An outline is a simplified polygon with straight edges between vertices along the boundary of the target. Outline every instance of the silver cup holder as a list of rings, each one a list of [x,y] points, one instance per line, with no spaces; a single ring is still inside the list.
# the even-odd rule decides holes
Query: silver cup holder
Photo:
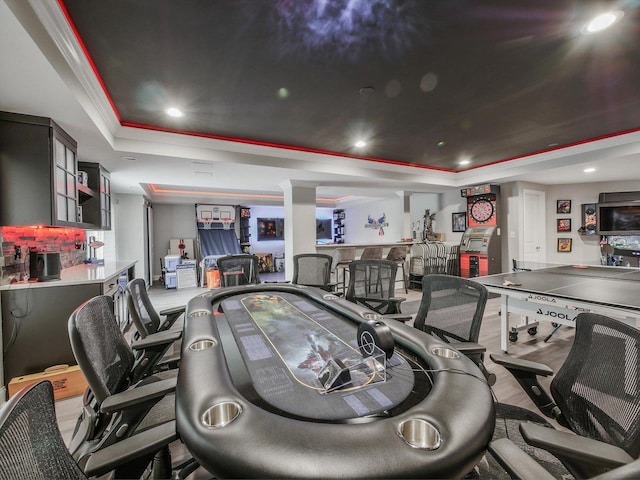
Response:
[[[401,437],[410,447],[428,450],[436,450],[441,444],[441,437],[439,431],[430,423],[425,420],[419,419],[410,419],[400,424],[398,428],[398,432]]]
[[[327,294],[323,296],[323,299],[327,300],[331,300],[332,301],[338,299],[339,297],[333,294]]]
[[[188,316],[191,318],[205,316],[210,315],[211,312],[205,311],[197,311],[192,313]]]
[[[378,321],[383,320],[384,317],[377,313],[370,312],[366,312],[362,314],[362,317],[366,319],[367,320],[374,320]]]
[[[215,341],[208,339],[203,339],[205,340],[200,340],[193,343],[189,345],[189,349],[193,351],[200,351],[205,350],[212,347],[216,344]]]
[[[211,428],[221,428],[231,423],[241,414],[242,410],[241,406],[234,402],[221,402],[207,409],[202,416],[202,422],[204,426]]]
[[[444,357],[442,358],[457,359],[461,357],[460,353],[452,349],[444,347],[434,347],[431,351],[431,353],[437,356]]]

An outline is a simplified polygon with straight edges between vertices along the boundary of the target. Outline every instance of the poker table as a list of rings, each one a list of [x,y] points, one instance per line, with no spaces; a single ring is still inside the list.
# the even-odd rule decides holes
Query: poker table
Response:
[[[215,477],[375,478],[448,478],[464,476],[480,460],[492,436],[495,416],[491,392],[481,372],[471,361],[443,342],[401,322],[388,320],[371,311],[319,289],[288,284],[274,283],[223,288],[202,294],[189,301],[186,311],[176,398],[176,420],[179,435],[192,456]]]

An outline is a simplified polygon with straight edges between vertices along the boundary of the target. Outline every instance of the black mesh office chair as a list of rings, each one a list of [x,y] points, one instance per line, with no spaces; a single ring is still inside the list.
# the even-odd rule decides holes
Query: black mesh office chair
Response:
[[[437,274],[424,275],[422,282],[422,299],[414,321],[414,327],[439,338],[446,342],[451,344],[473,360],[481,370],[490,385],[495,384],[495,375],[488,372],[484,366],[483,359],[485,348],[477,343],[488,295],[487,289],[481,284],[472,280],[456,276]]]
[[[19,390],[0,410],[0,480],[29,479],[34,480],[69,479],[86,479],[90,476],[99,475],[114,471],[113,476],[117,478],[130,478],[139,477],[140,468],[131,466],[140,462],[149,463],[157,450],[168,442],[166,433],[159,430],[149,430],[143,443],[140,438],[128,439],[116,445],[104,449],[92,455],[83,471],[68,451],[57,424],[52,384],[48,381],[43,381]]]
[[[327,291],[333,291],[336,285],[331,282],[331,269],[333,258],[331,255],[321,254],[313,254],[298,254],[293,257],[293,263],[294,269],[292,283],[294,284],[317,287]]]
[[[256,256],[248,254],[238,254],[234,255],[230,255],[219,258],[217,262],[218,268],[220,273],[221,287],[251,284],[257,284],[261,283],[259,275],[259,260]]]
[[[352,302],[360,304],[382,315],[390,315],[401,314],[400,304],[407,299],[400,297],[395,297],[395,284],[397,269],[396,263],[388,260],[376,259],[364,260],[350,261],[349,268],[349,283],[345,298]],[[404,317],[400,316],[395,318],[402,321],[410,320],[410,316]]]
[[[179,306],[163,310],[158,313],[153,306],[149,297],[145,280],[141,278],[130,280],[125,289],[125,293],[128,310],[137,332],[134,338],[144,338],[151,334],[170,329],[185,311],[186,306]]]
[[[128,311],[136,331],[131,337],[134,343],[151,336],[158,339],[164,336],[179,337],[174,343],[165,343],[166,349],[162,353],[160,345],[156,349],[156,353],[153,357],[146,360],[152,364],[156,364],[162,368],[177,368],[179,364],[181,342],[180,340],[183,323],[182,316],[186,307],[182,306],[166,309],[158,313],[153,306],[149,297],[144,279],[138,278],[130,281],[125,288],[125,294]],[[148,349],[136,351],[136,355],[151,355],[154,350]],[[159,332],[173,330],[164,334]]]
[[[502,438],[492,441],[489,445],[489,451],[511,478],[525,480],[556,480],[558,477],[526,453],[516,444],[508,438]],[[589,477],[589,480],[636,480],[640,478],[640,458],[593,477]]]
[[[543,364],[492,353],[491,358],[509,370],[543,414],[572,430],[574,434],[527,423],[520,424],[521,434],[527,443],[547,450],[557,456],[577,478],[587,478],[628,463],[640,457],[640,331],[634,327],[602,315],[591,313],[582,313],[577,316],[574,343],[565,361],[551,382],[549,395],[538,381],[538,376],[550,376],[554,372]]]
[[[113,313],[111,299],[106,296],[97,296],[82,304],[71,314],[68,325],[71,345],[75,357],[89,385],[83,400],[83,407],[69,449],[81,466],[91,453],[129,437],[142,433],[149,429],[157,427],[169,428],[173,425],[172,440],[178,437],[175,432],[175,403],[174,394],[177,372],[173,370],[145,376],[141,372],[148,372],[152,365],[146,365],[134,353],[118,326]],[[151,335],[141,341],[146,342],[154,337]]]

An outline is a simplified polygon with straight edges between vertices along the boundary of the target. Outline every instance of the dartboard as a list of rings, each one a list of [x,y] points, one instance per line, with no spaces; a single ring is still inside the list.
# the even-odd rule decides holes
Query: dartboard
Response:
[[[481,197],[474,200],[469,207],[469,214],[472,220],[478,223],[482,224],[486,224],[494,216],[495,210],[493,202],[489,199],[484,197]]]

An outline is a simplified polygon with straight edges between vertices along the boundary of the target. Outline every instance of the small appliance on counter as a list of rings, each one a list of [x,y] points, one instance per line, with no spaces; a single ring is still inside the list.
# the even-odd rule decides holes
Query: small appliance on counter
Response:
[[[52,252],[32,251],[30,254],[29,271],[30,269],[30,278],[40,281],[47,281],[60,279],[61,265],[60,252]]]

